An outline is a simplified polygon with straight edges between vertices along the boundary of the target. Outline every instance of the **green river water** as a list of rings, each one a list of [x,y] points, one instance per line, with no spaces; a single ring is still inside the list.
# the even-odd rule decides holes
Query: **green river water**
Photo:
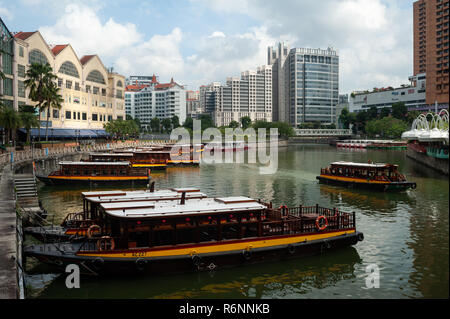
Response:
[[[81,289],[66,289],[64,275],[49,273],[43,265],[28,260],[26,284],[29,298],[449,298],[449,183],[448,178],[407,158],[405,151],[366,150],[342,150],[326,145],[298,145],[279,149],[278,170],[273,175],[260,175],[257,164],[237,164],[203,165],[199,167],[170,168],[165,172],[153,174],[157,188],[178,187],[197,187],[211,197],[220,196],[242,195],[272,201],[276,207],[282,204],[289,206],[318,204],[325,207],[336,207],[344,211],[356,211],[357,230],[363,232],[365,239],[354,246],[320,255],[280,262],[233,268],[212,272],[195,273],[172,276],[154,276],[134,278],[81,278]],[[375,162],[385,162],[397,164],[408,179],[417,183],[417,189],[401,193],[380,193],[319,184],[315,177],[331,162],[341,160],[367,163],[369,159]],[[48,212],[55,215],[55,221],[59,222],[67,213],[79,211],[82,207],[80,192],[89,188],[55,187],[39,185],[39,196]],[[379,288],[367,289],[366,284],[366,266],[376,264],[380,272]]]

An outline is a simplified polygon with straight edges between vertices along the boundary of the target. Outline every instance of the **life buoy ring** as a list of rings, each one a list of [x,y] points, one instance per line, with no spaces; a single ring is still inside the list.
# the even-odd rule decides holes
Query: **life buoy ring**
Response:
[[[289,254],[290,255],[291,255],[295,254],[296,248],[294,245],[290,244],[289,244],[287,248],[287,250]]]
[[[243,250],[242,253],[243,258],[247,261],[251,259],[251,251],[249,250]]]
[[[115,244],[114,239],[109,236],[102,236],[97,242],[97,246],[99,251],[110,250],[114,250],[115,248]],[[109,245],[109,249],[108,247]]]
[[[101,227],[97,225],[92,225],[88,228],[87,233],[88,238],[92,238],[93,237],[93,233],[95,229],[98,229],[98,232],[101,232]]]
[[[316,220],[316,228],[320,231],[322,231],[326,229],[328,225],[328,221],[326,217],[322,215],[320,216],[318,216]],[[323,219],[324,221],[324,222],[321,227],[320,223]]]
[[[155,159],[152,158],[150,161],[152,165],[153,164],[155,163]]]

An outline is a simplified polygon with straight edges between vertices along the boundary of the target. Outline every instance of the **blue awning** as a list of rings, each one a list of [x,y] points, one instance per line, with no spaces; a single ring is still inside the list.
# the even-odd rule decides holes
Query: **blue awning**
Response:
[[[48,137],[53,138],[77,138],[75,137],[84,138],[96,138],[110,136],[105,130],[75,129],[70,129],[48,128]],[[39,137],[37,136],[45,137],[46,133],[46,128],[40,128],[40,130],[37,128],[32,128],[30,131],[32,137]],[[22,133],[26,134],[26,130],[22,128],[18,130],[22,132]]]

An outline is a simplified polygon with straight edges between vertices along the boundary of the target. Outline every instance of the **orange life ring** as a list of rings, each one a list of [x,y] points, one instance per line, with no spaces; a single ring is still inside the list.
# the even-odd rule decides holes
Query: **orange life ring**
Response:
[[[320,216],[318,216],[316,220],[316,228],[320,231],[322,231],[326,229],[328,225],[328,221],[326,217],[322,215]],[[321,226],[320,227],[319,223],[321,220],[325,220],[325,223]]]
[[[93,236],[93,234],[92,234],[94,230],[94,229],[98,229],[99,232],[101,232],[101,227],[97,225],[92,225],[88,228],[87,233],[88,238],[92,238]]]

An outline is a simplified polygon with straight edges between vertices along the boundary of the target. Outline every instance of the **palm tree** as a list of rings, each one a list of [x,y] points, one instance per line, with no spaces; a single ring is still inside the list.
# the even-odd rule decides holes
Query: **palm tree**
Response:
[[[45,93],[46,87],[54,80],[58,77],[52,73],[53,71],[50,64],[46,63],[45,65],[37,63],[32,63],[26,73],[26,79],[24,82],[26,88],[29,89],[29,97],[32,101],[37,102],[37,105],[39,113],[38,117],[39,119],[39,141],[40,139],[40,128],[41,112],[44,108],[42,104],[44,103],[45,99]]]
[[[39,126],[39,122],[36,116],[33,112],[29,112],[21,111],[23,112],[19,112],[20,122],[21,120],[21,126],[26,129],[27,135],[27,143],[30,143],[31,137],[31,133],[30,135],[31,128]]]
[[[0,126],[3,126],[6,134],[6,143],[4,144],[8,144],[11,137],[12,137],[13,143],[14,145],[15,135],[15,131],[20,125],[20,117],[19,117],[17,112],[12,108],[7,106],[1,105],[0,108]]]
[[[48,141],[48,128],[50,116],[51,108],[60,110],[62,106],[63,101],[64,101],[60,94],[59,93],[59,89],[56,84],[52,81],[50,81],[46,86],[44,91],[45,101],[43,105],[43,108],[47,110],[46,132],[45,137],[46,135],[46,141]]]

